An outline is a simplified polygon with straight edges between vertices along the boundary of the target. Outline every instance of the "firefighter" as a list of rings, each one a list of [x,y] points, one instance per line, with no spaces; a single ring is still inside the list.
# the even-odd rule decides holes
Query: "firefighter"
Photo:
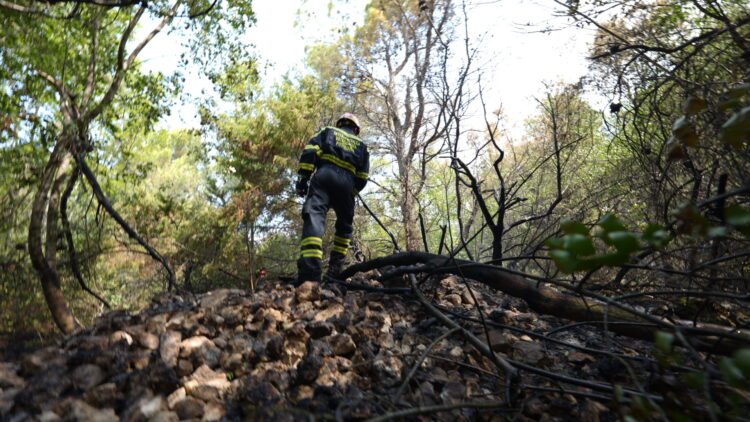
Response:
[[[358,117],[350,113],[345,113],[337,121],[335,127],[325,127],[316,134],[305,147],[300,157],[296,193],[302,197],[306,197],[302,210],[303,225],[300,256],[297,262],[298,270],[298,281],[320,281],[322,272],[321,263],[323,257],[322,238],[324,233],[326,216],[329,209],[333,208],[336,214],[335,235],[326,276],[336,278],[341,270],[352,238],[355,197],[367,183],[369,168],[369,153],[366,145],[358,136],[361,128]]]

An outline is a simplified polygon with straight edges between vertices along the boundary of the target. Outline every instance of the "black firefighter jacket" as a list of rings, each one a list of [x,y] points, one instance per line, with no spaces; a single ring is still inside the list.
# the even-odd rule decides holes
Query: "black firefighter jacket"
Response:
[[[348,171],[354,177],[354,194],[359,193],[365,186],[367,182],[369,169],[369,155],[367,146],[360,138],[346,130],[329,126],[324,128],[314,136],[306,146],[300,158],[298,173],[303,177],[308,178],[316,168],[325,165],[334,165]]]

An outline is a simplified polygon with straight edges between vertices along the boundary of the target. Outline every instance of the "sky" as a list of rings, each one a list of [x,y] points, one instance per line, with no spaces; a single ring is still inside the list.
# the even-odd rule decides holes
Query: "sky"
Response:
[[[534,113],[536,105],[534,98],[544,95],[545,83],[567,82],[574,83],[587,72],[586,54],[594,33],[580,28],[565,28],[549,32],[539,32],[549,25],[560,28],[566,25],[564,18],[553,19],[556,5],[550,0],[469,0],[469,32],[472,37],[486,34],[481,47],[486,70],[488,108],[493,109],[502,107],[507,119],[506,123],[512,131],[519,131],[524,120]],[[279,1],[253,0],[253,6],[258,23],[245,35],[254,46],[253,53],[259,57],[264,70],[262,77],[269,84],[289,71],[301,71],[306,46],[317,39],[325,39],[326,31],[314,30],[332,24],[333,20],[325,22],[328,0],[284,0],[285,7],[279,7]],[[175,71],[181,49],[175,35],[159,34],[141,54],[146,70],[158,70],[168,73]],[[188,103],[177,106],[163,124],[170,129],[198,126],[195,108]],[[210,83],[197,75],[188,73],[186,77],[185,92],[196,97],[211,92]],[[349,14],[355,23],[363,20],[366,0],[348,0],[344,14]],[[298,10],[316,11],[314,21],[295,26],[298,19]]]

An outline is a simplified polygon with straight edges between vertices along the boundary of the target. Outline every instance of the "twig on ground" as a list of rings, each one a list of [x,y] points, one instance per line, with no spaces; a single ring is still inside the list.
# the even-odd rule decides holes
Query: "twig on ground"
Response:
[[[437,318],[451,328],[458,329],[467,339],[475,347],[483,354],[493,360],[495,364],[505,372],[512,379],[517,376],[517,370],[510,365],[507,360],[498,356],[491,351],[489,346],[480,340],[470,332],[457,324],[457,323],[449,318],[428,301],[417,285],[416,277],[412,274],[409,275],[411,283],[412,289],[420,302]]]
[[[427,348],[423,351],[402,383],[402,384],[396,393],[394,397],[394,402],[397,403],[411,379],[415,374],[421,365],[422,363],[431,352],[434,347],[444,339],[448,337],[459,330],[459,328],[453,328],[431,342]]]

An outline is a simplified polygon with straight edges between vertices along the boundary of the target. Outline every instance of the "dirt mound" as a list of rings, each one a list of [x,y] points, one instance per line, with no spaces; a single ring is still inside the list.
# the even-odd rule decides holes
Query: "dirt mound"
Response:
[[[591,394],[571,395],[556,387],[533,395],[528,388],[508,406],[504,404],[506,378],[490,359],[475,350],[459,335],[438,324],[411,295],[348,290],[337,284],[307,283],[295,287],[287,285],[268,286],[256,291],[218,290],[199,296],[164,295],[155,299],[152,306],[136,316],[119,311],[106,314],[87,331],[68,337],[61,345],[38,350],[12,362],[0,362],[0,421],[88,421],[265,420],[362,420],[401,411],[417,413],[426,420],[502,420],[511,415],[519,419],[563,416],[577,420],[596,420],[612,413]],[[489,342],[497,354],[536,367],[571,373],[596,373],[599,362],[588,354],[577,351],[563,353],[523,333],[527,330],[549,330],[551,321],[529,312],[521,301],[481,290],[477,285],[475,293],[492,326],[486,334],[478,324],[466,325]],[[471,293],[454,278],[433,281],[426,289],[446,311],[464,318],[478,318]],[[598,341],[581,329],[564,332],[565,341],[583,346]],[[515,330],[501,328],[511,320]]]

